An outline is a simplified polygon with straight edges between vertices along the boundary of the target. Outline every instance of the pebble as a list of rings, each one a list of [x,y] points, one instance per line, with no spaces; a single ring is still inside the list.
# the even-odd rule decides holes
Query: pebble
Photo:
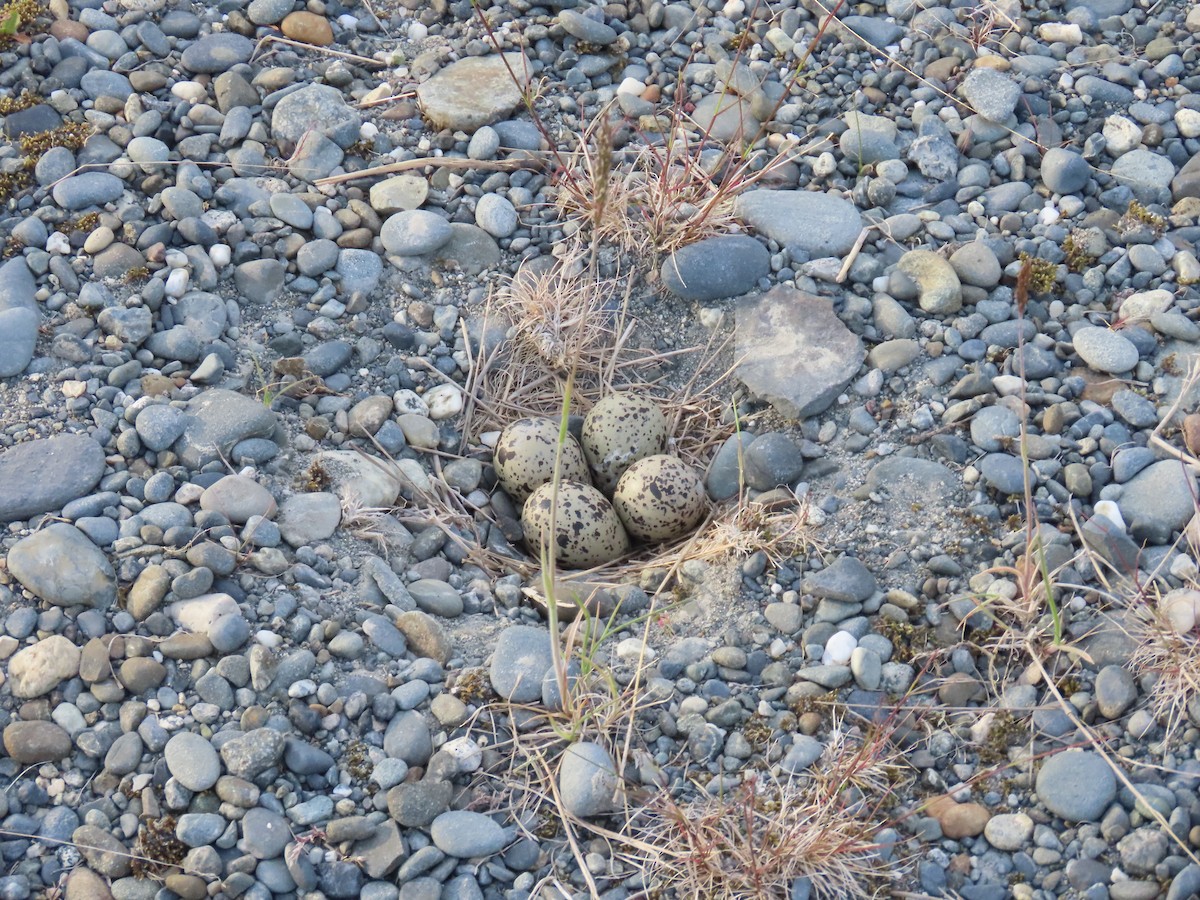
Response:
[[[1113,330],[1096,326],[1084,326],[1073,334],[1072,343],[1080,357],[1088,366],[1097,371],[1118,374],[1128,372],[1137,364],[1139,357],[1138,349],[1125,337]]]
[[[1053,814],[1070,822],[1097,822],[1116,796],[1116,780],[1107,762],[1097,752],[1088,750],[1076,751],[1067,750],[1056,754],[1045,761],[1038,772],[1036,780],[1037,799]]]
[[[660,276],[665,287],[684,300],[708,301],[740,296],[754,288],[759,280],[769,272],[770,254],[757,240],[742,234],[707,238],[676,251],[665,259],[660,270]]]
[[[563,755],[559,768],[558,787],[564,808],[573,815],[582,818],[592,817],[613,811],[618,801],[619,782],[616,764],[606,749],[595,742],[581,741],[569,746]]]
[[[492,688],[502,697],[516,703],[525,703],[540,700],[542,693],[542,676],[551,666],[551,653],[548,633],[540,628],[529,626],[513,626],[502,631],[495,641],[489,673]]]
[[[447,855],[465,859],[481,858],[497,854],[509,841],[503,828],[490,817],[480,813],[464,811],[449,811],[438,816],[430,825],[430,834],[436,847]]]

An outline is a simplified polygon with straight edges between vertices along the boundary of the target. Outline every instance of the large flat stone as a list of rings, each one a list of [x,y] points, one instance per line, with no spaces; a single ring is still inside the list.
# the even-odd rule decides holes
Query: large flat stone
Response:
[[[739,302],[736,314],[736,375],[752,393],[768,401],[782,415],[791,419],[801,419],[826,410],[857,373],[866,354],[861,342],[837,317],[829,300],[788,287],[778,286],[765,295],[752,295]]]
[[[246,438],[270,436],[276,427],[276,415],[261,403],[253,399],[225,389],[211,389],[191,399],[185,413],[185,428],[175,447],[181,462],[190,468],[199,468],[228,455],[233,446]]]
[[[87,435],[63,434],[18,444],[0,455],[0,522],[28,519],[37,514],[61,509],[65,504],[86,494],[100,481],[106,466],[104,450]]]
[[[486,57],[470,57],[456,61],[440,70],[417,88],[418,99],[425,114],[436,127],[473,132],[481,127],[506,117],[522,103],[520,81],[527,79],[528,63],[521,53],[510,52]]]
[[[781,191],[761,189],[747,192],[736,199],[734,213],[757,231],[784,246],[801,248],[813,258],[845,255],[851,250],[863,226],[862,216],[852,203],[836,195],[805,191]]]

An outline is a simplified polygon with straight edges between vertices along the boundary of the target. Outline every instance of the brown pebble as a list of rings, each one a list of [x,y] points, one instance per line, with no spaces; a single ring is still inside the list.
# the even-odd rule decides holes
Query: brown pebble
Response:
[[[287,15],[281,23],[281,28],[285,36],[291,39],[316,46],[329,46],[333,41],[333,34],[332,29],[325,17],[306,11],[296,11]]]
[[[82,42],[86,42],[90,30],[80,22],[72,20],[63,19],[54,21],[48,29],[49,33],[58,40],[74,39]]]
[[[928,806],[928,812],[938,820],[945,837],[952,839],[977,836],[982,833],[991,816],[987,808],[975,802],[958,803],[948,796],[942,796],[931,801]]]
[[[1193,455],[1200,453],[1200,414],[1196,413],[1191,413],[1185,417],[1183,424],[1183,438],[1186,449]]]

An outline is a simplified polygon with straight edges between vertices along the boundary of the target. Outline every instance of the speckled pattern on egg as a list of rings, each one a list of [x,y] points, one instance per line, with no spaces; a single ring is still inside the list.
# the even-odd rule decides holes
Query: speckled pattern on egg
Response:
[[[597,403],[585,418],[581,435],[583,451],[592,474],[592,482],[606,494],[611,495],[624,471],[637,460],[665,451],[668,434],[666,419],[659,405],[654,401],[630,392],[620,392],[609,395]]]
[[[693,468],[676,457],[668,455],[655,455],[640,460],[631,465],[621,477],[614,496],[613,505],[630,535],[640,540],[654,542],[677,538],[691,532],[704,516],[707,498],[700,476]]]
[[[508,425],[500,435],[494,450],[493,463],[500,485],[518,503],[523,503],[536,488],[552,479],[560,424],[548,418],[522,418]],[[586,482],[589,478],[587,466],[582,452],[574,437],[568,434],[563,449],[561,476],[563,480]]]
[[[628,536],[610,502],[593,486],[576,482],[561,482],[558,491],[554,544],[556,560],[563,565],[574,568],[587,568],[610,562],[625,553],[629,547]],[[540,554],[540,543],[543,530],[548,528],[554,489],[550,482],[536,488],[524,505],[522,525],[528,547],[535,556]]]

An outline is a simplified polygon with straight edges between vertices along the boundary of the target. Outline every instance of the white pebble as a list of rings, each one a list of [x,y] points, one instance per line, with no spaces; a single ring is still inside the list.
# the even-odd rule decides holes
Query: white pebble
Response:
[[[260,630],[255,635],[256,642],[269,649],[273,649],[282,645],[282,636],[266,630]]]
[[[428,28],[423,24],[418,22],[414,22],[409,25],[408,32],[408,39],[413,42],[417,42],[424,41],[428,35]]]
[[[1119,508],[1116,502],[1109,500],[1101,500],[1094,505],[1094,515],[1103,517],[1124,531],[1127,527]]]
[[[375,137],[379,132],[378,126],[371,122],[364,122],[360,127],[360,138],[363,140],[369,140]]]
[[[847,631],[839,631],[830,637],[826,644],[822,659],[822,665],[843,665],[849,662],[851,656],[857,645],[857,639]]]
[[[640,639],[636,638],[627,638],[619,642],[616,648],[616,656],[624,663],[636,663],[640,660],[650,661],[656,657],[657,653]]]
[[[66,235],[62,234],[61,232],[55,231],[48,237],[45,248],[46,252],[59,255],[64,255],[70,253],[70,242]]]
[[[462,411],[464,404],[462,391],[456,386],[452,384],[441,384],[427,391],[424,398],[429,410],[428,417],[435,421],[452,417]]]
[[[626,77],[616,89],[616,93],[620,95],[624,94],[636,97],[640,97],[645,89],[644,83],[636,78]]]
[[[342,29],[352,31],[357,30],[359,20],[355,16],[348,14],[343,14],[338,17],[337,22]]]
[[[303,698],[313,695],[316,691],[317,687],[314,681],[310,679],[302,679],[291,684],[288,689],[288,696],[291,698]]]
[[[1181,588],[1170,591],[1166,594],[1161,596],[1158,603],[1159,611],[1178,634],[1186,634],[1194,629],[1200,616],[1200,591],[1187,588]]]
[[[210,259],[215,267],[220,268],[227,266],[231,260],[231,248],[223,244],[215,244],[210,248],[209,253]]]
[[[467,773],[475,771],[479,768],[482,762],[482,751],[478,744],[470,738],[464,736],[446,742],[440,749],[452,757],[456,761],[460,773]]]
[[[166,281],[164,290],[167,296],[176,298],[181,297],[187,291],[190,279],[188,271],[182,268],[172,269]]]

